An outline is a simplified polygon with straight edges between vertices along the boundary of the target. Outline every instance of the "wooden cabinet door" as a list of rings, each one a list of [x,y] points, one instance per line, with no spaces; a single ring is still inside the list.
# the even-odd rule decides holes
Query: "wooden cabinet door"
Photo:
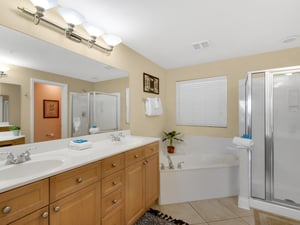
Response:
[[[91,185],[75,193],[55,202],[50,205],[50,225],[100,225],[100,218],[101,220],[100,211],[100,182]]]
[[[134,224],[139,217],[142,216],[145,210],[145,185],[144,174],[145,166],[143,161],[140,161],[126,168],[125,189],[125,217],[126,225],[130,225]]]
[[[146,164],[145,165],[145,192],[146,208],[150,207],[158,198],[159,196],[159,161],[158,154],[154,154],[154,155],[150,157],[145,160]]]
[[[14,222],[10,223],[8,224],[10,225],[48,225],[49,220],[48,217],[48,207],[45,207],[32,213]]]

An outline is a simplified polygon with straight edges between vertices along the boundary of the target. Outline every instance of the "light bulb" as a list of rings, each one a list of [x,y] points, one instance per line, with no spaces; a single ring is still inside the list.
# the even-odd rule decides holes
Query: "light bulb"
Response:
[[[35,6],[37,6],[43,8],[45,10],[47,10],[54,7],[58,5],[58,0],[31,0],[32,4]]]
[[[121,38],[115,35],[111,34],[104,34],[102,37],[105,42],[110,46],[115,46],[121,43],[122,42]]]
[[[84,23],[83,26],[87,32],[88,32],[90,36],[97,37],[101,36],[104,32],[103,30],[89,23]]]
[[[72,9],[68,8],[59,8],[58,10],[60,15],[61,15],[66,22],[66,23],[71,24],[75,26],[80,24],[84,22],[85,18],[78,12]]]

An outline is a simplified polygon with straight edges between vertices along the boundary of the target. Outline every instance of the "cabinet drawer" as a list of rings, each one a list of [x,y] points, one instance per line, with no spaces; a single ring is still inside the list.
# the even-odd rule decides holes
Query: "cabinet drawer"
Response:
[[[0,207],[1,211],[0,216],[0,224],[6,224],[17,219],[22,217],[49,204],[49,183],[48,179],[45,179],[19,188],[17,188],[0,194]]]
[[[143,160],[145,156],[145,151],[144,153],[145,148],[144,146],[142,147],[140,147],[129,151],[125,153],[125,156],[126,166],[130,165],[138,161]]]
[[[145,146],[145,156],[147,157],[154,154],[159,152],[159,144],[160,143],[156,142]]]
[[[120,170],[124,168],[124,154],[122,153],[102,160],[102,177],[105,177],[112,174],[113,173]]]
[[[47,207],[45,207],[43,208],[23,217],[20,219],[16,221],[9,224],[10,225],[48,225],[49,217],[49,208]]]
[[[123,188],[124,186],[124,171],[120,171],[120,172],[115,173],[103,179],[102,180],[102,196],[106,196],[106,195],[115,191],[118,189]]]
[[[124,193],[122,189],[120,189],[110,194],[103,198],[102,199],[102,215],[105,216],[110,212],[111,212],[118,207],[123,205]]]
[[[124,218],[123,211],[122,207],[118,207],[118,208],[114,210],[114,211],[110,213],[102,219],[102,225],[123,225],[124,223]]]
[[[92,163],[63,173],[52,177],[50,177],[50,202],[56,201],[57,200],[65,196],[75,192],[82,188],[100,180],[100,161],[97,161],[99,162]]]

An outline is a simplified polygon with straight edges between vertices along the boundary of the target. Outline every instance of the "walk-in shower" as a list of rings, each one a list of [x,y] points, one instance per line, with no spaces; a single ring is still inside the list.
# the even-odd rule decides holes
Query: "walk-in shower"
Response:
[[[106,132],[110,131],[119,130],[120,126],[120,93],[105,93],[99,92],[77,93],[72,92],[70,96],[70,100],[71,104],[70,109],[71,114],[70,118],[71,130],[71,136],[73,137],[85,135],[89,134],[90,128],[94,126],[98,128],[98,132]]]
[[[292,67],[249,72],[246,81],[246,104],[245,115],[246,125],[245,129],[248,134],[252,136],[254,143],[251,153],[250,166],[251,164],[250,182],[251,198],[261,200],[272,204],[290,208],[299,212],[300,208],[300,178],[299,174],[300,170],[300,66]]]

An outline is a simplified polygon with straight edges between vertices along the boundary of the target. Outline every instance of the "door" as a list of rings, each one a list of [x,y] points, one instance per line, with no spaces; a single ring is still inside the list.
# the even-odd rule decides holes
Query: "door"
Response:
[[[145,170],[145,180],[146,178],[145,185],[145,190],[146,206],[147,208],[151,206],[158,198],[159,194],[159,163],[158,154],[154,154],[154,155],[150,157],[145,160],[145,165],[146,169]]]
[[[62,88],[59,86],[40,83],[35,83],[34,86],[34,142],[38,142],[59,139],[61,138],[61,104]]]

